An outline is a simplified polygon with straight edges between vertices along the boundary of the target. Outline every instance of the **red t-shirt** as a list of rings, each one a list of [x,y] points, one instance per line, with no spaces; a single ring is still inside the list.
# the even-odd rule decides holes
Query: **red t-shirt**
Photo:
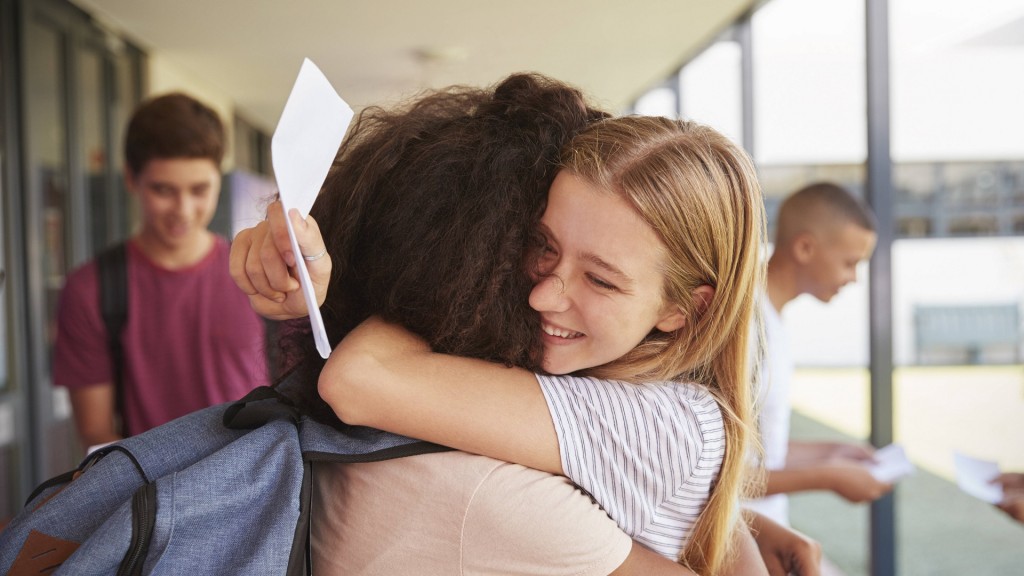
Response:
[[[124,373],[125,431],[132,436],[201,408],[241,398],[246,392],[269,381],[264,351],[264,325],[229,275],[229,244],[218,236],[213,249],[199,263],[185,269],[167,270],[150,261],[130,240],[127,245],[128,293],[127,321],[122,336],[125,360]],[[71,273],[61,294],[58,313],[58,327],[53,359],[53,384],[75,389],[114,381],[105,327],[100,313],[96,261],[92,260]]]

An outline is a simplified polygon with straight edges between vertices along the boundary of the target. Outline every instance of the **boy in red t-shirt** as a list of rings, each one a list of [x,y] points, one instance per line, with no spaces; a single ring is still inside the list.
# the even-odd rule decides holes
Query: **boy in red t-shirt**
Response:
[[[253,387],[267,383],[263,323],[228,275],[228,241],[208,230],[219,197],[225,132],[216,112],[186,94],[176,93],[147,100],[135,111],[128,127],[125,144],[125,183],[141,208],[141,228],[126,241],[128,290],[127,319],[121,337],[123,352],[123,411],[120,430],[116,425],[116,395],[113,363],[101,311],[96,260],[91,260],[70,274],[61,295],[53,363],[54,385],[68,387],[78,433],[84,446],[101,444],[139,433],[202,407],[237,399]]]

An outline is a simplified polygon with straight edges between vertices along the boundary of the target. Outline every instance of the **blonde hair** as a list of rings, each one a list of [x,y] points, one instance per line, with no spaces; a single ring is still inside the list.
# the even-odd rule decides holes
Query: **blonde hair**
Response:
[[[630,381],[687,380],[704,384],[717,398],[725,420],[726,450],[723,464],[707,504],[696,525],[692,539],[678,562],[701,574],[717,574],[732,551],[739,500],[750,463],[745,451],[758,443],[754,440],[750,354],[751,323],[760,320],[756,299],[762,288],[764,275],[761,254],[765,233],[765,214],[760,188],[751,160],[741,149],[710,127],[665,118],[630,116],[599,121],[578,135],[563,155],[563,167],[599,189],[610,191],[627,200],[639,216],[656,232],[666,247],[663,272],[665,302],[679,306],[688,320],[681,329],[666,333],[655,330],[637,347],[617,361],[585,371],[588,375]],[[705,284],[716,289],[711,302],[695,302],[693,291]]]

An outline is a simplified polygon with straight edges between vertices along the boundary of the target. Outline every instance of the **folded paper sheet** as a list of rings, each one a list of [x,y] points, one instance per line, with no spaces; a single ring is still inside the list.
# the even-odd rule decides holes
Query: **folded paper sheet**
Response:
[[[902,479],[914,472],[915,468],[908,458],[902,446],[897,444],[891,444],[877,450],[874,455],[875,462],[870,469],[872,475],[881,482],[892,483]]]
[[[978,459],[955,451],[954,460],[958,486],[965,492],[988,503],[995,504],[1003,500],[1003,491],[1001,485],[991,483],[1000,473],[999,465],[995,462]]]
[[[272,160],[282,204],[286,214],[292,208],[297,209],[303,218],[307,216],[324,182],[353,116],[352,110],[340,97],[323,74],[309,59],[305,59],[272,137],[271,148]],[[290,219],[286,220],[300,282],[306,302],[317,350],[323,358],[327,358],[331,350],[305,262],[299,255],[301,254]]]

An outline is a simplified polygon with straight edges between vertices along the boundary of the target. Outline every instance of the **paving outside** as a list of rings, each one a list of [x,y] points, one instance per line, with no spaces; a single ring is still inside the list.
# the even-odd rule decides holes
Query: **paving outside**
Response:
[[[902,576],[944,576],[948,575],[1017,576],[1024,574],[1024,528],[993,507],[961,492],[953,480],[952,451],[956,450],[999,462],[1003,470],[1024,470],[1024,366],[981,367],[901,368],[894,377],[894,394],[896,441],[903,444],[918,471],[900,483],[895,491],[897,531],[897,573]],[[795,438],[856,440],[867,437],[867,372],[862,369],[799,369],[793,390],[794,412],[792,433]],[[868,527],[869,507],[849,504],[833,494],[811,493],[792,497],[791,512],[793,526],[821,541],[828,556],[850,576],[869,576]]]

